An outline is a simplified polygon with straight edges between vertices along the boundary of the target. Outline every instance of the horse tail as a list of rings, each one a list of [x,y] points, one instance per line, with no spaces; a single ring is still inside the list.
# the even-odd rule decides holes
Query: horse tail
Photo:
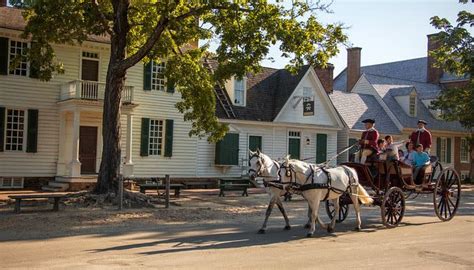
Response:
[[[358,184],[357,189],[357,194],[362,204],[369,205],[373,203],[373,199],[369,196],[368,192],[364,189],[362,185]]]

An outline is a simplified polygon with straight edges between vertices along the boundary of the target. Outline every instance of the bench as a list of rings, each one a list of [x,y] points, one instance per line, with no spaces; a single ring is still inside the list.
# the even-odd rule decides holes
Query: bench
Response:
[[[20,213],[21,203],[22,200],[27,200],[46,199],[50,199],[50,198],[54,199],[53,211],[59,211],[59,203],[62,198],[66,196],[62,194],[30,194],[28,195],[15,195],[7,196],[10,198],[15,200],[15,205],[14,212],[16,213]]]
[[[212,186],[215,186],[215,181],[200,181],[198,182],[184,182],[183,185],[184,185],[186,189],[190,189],[192,187],[202,187],[206,189],[207,189]]]
[[[146,190],[157,190],[157,191],[166,189],[166,186],[163,184],[149,183],[145,183],[147,184],[141,184],[139,185],[141,194],[142,193],[145,194]],[[185,187],[184,186],[183,184],[170,184],[170,189],[173,189],[174,191],[174,196],[177,198],[179,198],[180,194],[180,190]]]
[[[220,190],[219,197],[224,197],[225,195],[224,191],[243,191],[243,192],[241,196],[248,196],[248,194],[247,189],[248,189],[250,185],[250,181],[249,179],[237,178],[221,178],[223,179],[219,179],[219,188]]]

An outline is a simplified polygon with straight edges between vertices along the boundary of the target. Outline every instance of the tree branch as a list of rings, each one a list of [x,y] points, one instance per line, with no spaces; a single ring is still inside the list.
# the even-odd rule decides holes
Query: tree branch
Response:
[[[111,29],[107,19],[104,13],[100,10],[99,5],[97,0],[91,0],[92,5],[96,8],[96,12],[99,14],[100,18],[100,20],[106,31],[109,35],[113,35],[113,33]]]

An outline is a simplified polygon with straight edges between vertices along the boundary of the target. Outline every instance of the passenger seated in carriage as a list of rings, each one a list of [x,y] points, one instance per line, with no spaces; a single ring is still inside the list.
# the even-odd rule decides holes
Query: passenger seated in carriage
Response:
[[[414,148],[414,144],[411,142],[407,142],[406,145],[407,152],[406,152],[402,161],[404,163],[411,166],[413,163],[413,156],[415,152]]]
[[[373,119],[366,119],[361,122],[365,124],[366,130],[362,133],[361,138],[359,141],[359,145],[360,149],[355,155],[355,161],[365,165],[367,158],[377,152],[377,141],[379,137],[378,131],[374,128],[375,120]]]
[[[380,139],[378,140],[377,141],[377,147],[376,160],[384,161],[387,160],[386,145],[386,143],[384,139]]]
[[[393,142],[393,138],[391,135],[387,135],[386,137],[385,135],[386,144],[385,151],[387,154],[387,160],[389,161],[400,160],[399,151],[399,149],[398,148],[406,142],[405,140],[396,142]]]
[[[416,151],[413,156],[413,162],[412,164],[414,167],[413,179],[417,179],[418,175],[420,171],[425,165],[429,165],[430,159],[429,155],[425,152],[423,152],[423,145],[421,144],[417,144],[416,147]]]

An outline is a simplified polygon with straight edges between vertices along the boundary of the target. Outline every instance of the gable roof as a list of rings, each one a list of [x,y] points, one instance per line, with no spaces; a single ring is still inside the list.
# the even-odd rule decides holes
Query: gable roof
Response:
[[[254,74],[247,74],[247,79],[246,106],[232,106],[237,120],[263,121],[270,122],[274,120],[294,91],[296,87],[306,73],[310,66],[305,65],[294,75],[285,69],[276,69],[267,67],[263,67],[261,72]],[[216,109],[216,114],[218,118],[225,119],[229,119],[221,105],[217,102]]]
[[[435,118],[430,111],[422,101],[434,99],[438,96],[441,90],[441,86],[437,84],[426,83],[427,57],[413,59],[361,67],[361,73],[373,87],[382,100],[392,112],[404,128],[416,128],[418,119],[423,119],[427,121],[430,129],[465,132],[465,129],[456,121],[445,121]],[[409,116],[396,100],[396,96],[409,95],[412,91],[416,91],[417,97],[417,117]],[[346,92],[346,84],[347,70],[345,69],[334,79],[334,92]],[[342,101],[335,99],[334,102],[337,108],[341,107],[337,103]],[[378,107],[369,108],[377,113]],[[354,95],[361,95],[357,93],[350,93]],[[347,116],[342,115],[345,121]]]

